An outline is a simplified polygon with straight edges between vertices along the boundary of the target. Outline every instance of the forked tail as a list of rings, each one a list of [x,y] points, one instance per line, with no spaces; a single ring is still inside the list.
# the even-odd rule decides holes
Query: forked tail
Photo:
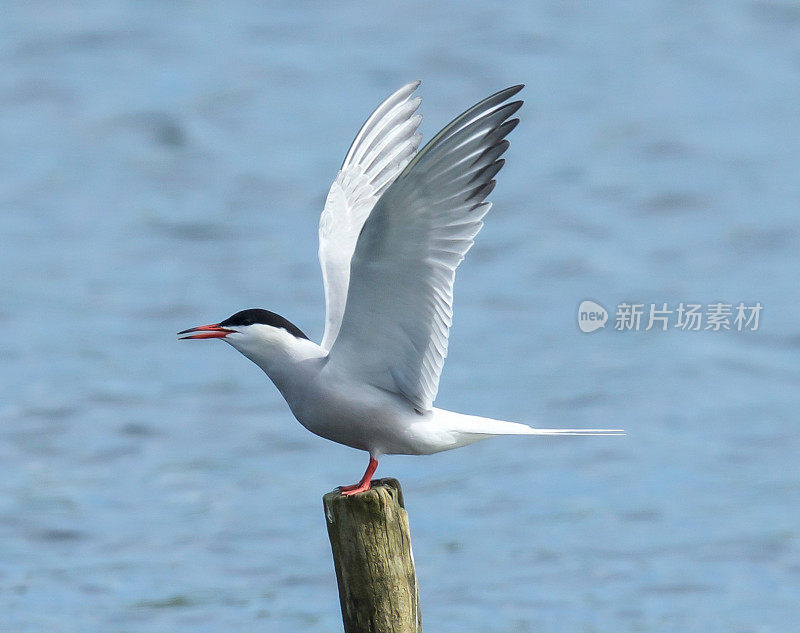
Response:
[[[624,435],[625,431],[621,429],[562,429],[536,428],[523,424],[498,420],[476,416],[466,415],[434,408],[434,421],[451,432],[481,436],[504,435]],[[475,440],[482,438],[476,437]]]

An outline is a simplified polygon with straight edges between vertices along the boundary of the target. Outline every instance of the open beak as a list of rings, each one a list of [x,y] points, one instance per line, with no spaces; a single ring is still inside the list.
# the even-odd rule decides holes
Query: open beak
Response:
[[[180,340],[195,339],[201,339],[224,338],[229,334],[234,332],[234,330],[226,329],[217,324],[211,324],[196,327],[179,332]]]

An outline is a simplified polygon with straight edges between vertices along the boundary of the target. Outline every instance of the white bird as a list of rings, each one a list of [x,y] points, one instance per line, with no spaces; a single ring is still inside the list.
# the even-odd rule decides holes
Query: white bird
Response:
[[[510,87],[484,99],[447,125],[417,153],[420,98],[412,96],[420,82],[409,83],[392,94],[371,114],[355,138],[328,195],[319,223],[319,252],[326,302],[326,323],[321,345],[313,342],[295,325],[270,310],[246,309],[218,323],[192,328],[179,333],[186,339],[221,338],[259,366],[279,389],[297,420],[310,431],[322,437],[369,453],[369,465],[359,483],[339,488],[346,496],[367,490],[381,454],[430,454],[467,445],[495,435],[548,435],[619,434],[621,429],[545,429],[433,408],[446,353],[451,322],[455,272],[480,229],[491,204],[485,200],[496,184],[494,178],[505,162],[500,157],[510,145],[505,138],[519,122],[512,117],[523,101],[509,101],[523,86]]]

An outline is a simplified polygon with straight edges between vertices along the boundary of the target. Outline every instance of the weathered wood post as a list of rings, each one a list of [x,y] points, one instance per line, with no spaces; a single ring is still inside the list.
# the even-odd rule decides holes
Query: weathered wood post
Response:
[[[345,633],[420,633],[422,629],[418,589],[410,538],[408,515],[404,508],[401,486],[395,478],[373,480],[371,490],[348,497],[343,496],[337,491],[332,491],[323,497],[328,533],[331,544],[340,598]]]

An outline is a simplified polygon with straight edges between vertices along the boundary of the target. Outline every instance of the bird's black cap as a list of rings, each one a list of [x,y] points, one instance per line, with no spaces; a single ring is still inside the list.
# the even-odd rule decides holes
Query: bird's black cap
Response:
[[[233,326],[246,326],[256,324],[263,324],[278,328],[281,328],[298,338],[307,339],[309,338],[295,325],[283,317],[275,313],[268,310],[255,308],[256,309],[247,309],[236,313],[218,324],[222,327]]]

